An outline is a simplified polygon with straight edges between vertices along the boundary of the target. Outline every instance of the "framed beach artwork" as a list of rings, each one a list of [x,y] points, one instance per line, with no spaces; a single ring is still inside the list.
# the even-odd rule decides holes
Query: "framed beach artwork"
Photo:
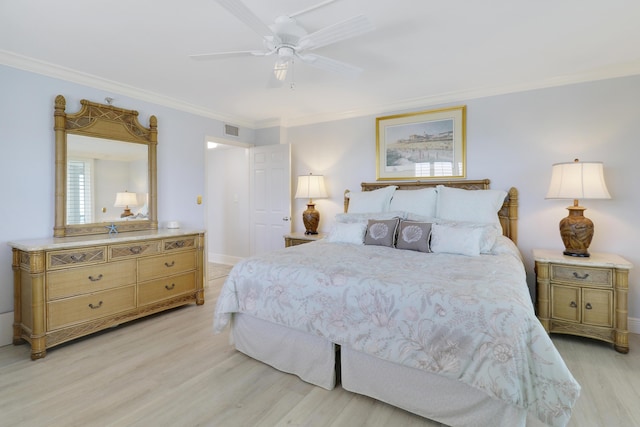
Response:
[[[380,117],[376,118],[376,138],[377,180],[466,178],[466,105],[434,110]]]

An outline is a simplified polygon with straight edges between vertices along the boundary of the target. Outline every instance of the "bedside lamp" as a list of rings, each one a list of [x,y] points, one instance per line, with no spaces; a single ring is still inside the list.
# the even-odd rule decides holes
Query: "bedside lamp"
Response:
[[[123,192],[118,192],[116,195],[116,199],[113,207],[123,207],[125,208],[123,212],[120,216],[122,218],[130,216],[133,216],[133,214],[130,210],[129,206],[137,206],[137,197],[136,193],[132,193],[127,191]]]
[[[320,215],[316,209],[312,199],[315,198],[323,198],[327,197],[324,182],[324,177],[321,175],[310,175],[303,175],[298,177],[297,190],[294,198],[303,198],[308,199],[307,208],[303,213],[303,221],[306,230],[304,234],[317,234],[317,228],[319,223]]]
[[[583,213],[586,208],[579,206],[578,199],[611,199],[604,180],[602,162],[581,162],[577,159],[572,162],[554,164],[552,168],[552,177],[546,199],[574,199],[573,206],[567,207],[569,215],[560,221],[560,232],[565,248],[564,254],[577,257],[589,257],[588,249],[594,233],[594,226],[591,220],[585,217]]]

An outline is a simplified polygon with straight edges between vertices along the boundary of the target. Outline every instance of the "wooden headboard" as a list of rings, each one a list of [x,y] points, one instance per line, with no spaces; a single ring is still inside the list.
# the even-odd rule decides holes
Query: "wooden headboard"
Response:
[[[441,181],[410,181],[394,182],[386,181],[367,183],[361,183],[361,187],[362,191],[371,191],[391,185],[396,185],[398,190],[409,190],[433,187],[440,185],[469,190],[486,190],[490,188],[490,179],[484,179],[482,180],[463,180]],[[503,234],[517,244],[518,197],[518,189],[511,187],[498,214],[503,231]],[[348,211],[349,198],[347,196],[350,190],[345,190],[344,205],[344,213]]]

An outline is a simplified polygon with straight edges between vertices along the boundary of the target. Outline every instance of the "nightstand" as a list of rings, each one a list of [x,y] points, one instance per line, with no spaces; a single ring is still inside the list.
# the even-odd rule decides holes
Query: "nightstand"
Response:
[[[284,236],[285,243],[285,247],[295,246],[298,245],[322,239],[326,236],[324,233],[320,233],[313,235],[310,234],[308,235],[303,232],[294,232]]]
[[[533,249],[534,254],[537,289],[536,309],[538,318],[547,332],[579,335],[613,343],[616,351],[623,353],[629,352],[628,337],[628,274],[633,265],[618,255],[602,253],[591,253],[590,257],[575,257],[562,255],[562,251]]]

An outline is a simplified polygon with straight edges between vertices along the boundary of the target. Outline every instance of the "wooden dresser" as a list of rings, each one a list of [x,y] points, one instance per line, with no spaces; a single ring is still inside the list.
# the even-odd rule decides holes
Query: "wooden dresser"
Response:
[[[204,232],[189,230],[155,230],[106,235],[9,242],[13,249],[14,288],[14,325],[13,342],[18,345],[26,340],[31,344],[31,359],[45,358],[47,349],[67,341],[147,315],[194,302],[199,305],[204,304]]]
[[[579,335],[613,343],[616,351],[626,354],[629,350],[628,337],[628,275],[632,265],[622,257],[613,254],[595,253],[586,258],[566,256],[560,251],[534,249],[534,254],[537,286],[537,315],[547,332]]]

